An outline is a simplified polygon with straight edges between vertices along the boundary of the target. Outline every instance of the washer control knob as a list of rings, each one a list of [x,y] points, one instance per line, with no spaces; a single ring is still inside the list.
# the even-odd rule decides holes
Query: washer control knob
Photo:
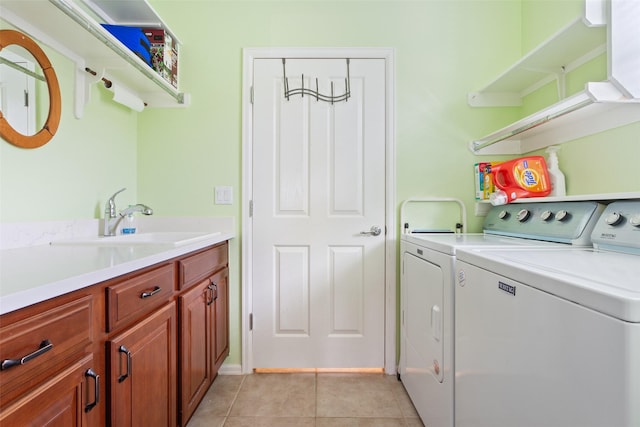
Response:
[[[509,212],[505,210],[501,210],[498,215],[499,219],[504,220],[508,219],[509,215]]]
[[[553,214],[550,210],[546,210],[542,212],[540,216],[543,221],[547,221],[552,218]]]
[[[618,212],[610,212],[605,219],[606,224],[613,226],[620,224],[622,222],[623,216]]]
[[[569,218],[569,213],[565,210],[560,210],[560,211],[556,213],[555,218],[558,221],[563,221]]]
[[[520,222],[525,222],[530,216],[530,211],[526,209],[523,209],[519,211],[517,215],[517,220]]]
[[[636,227],[640,227],[640,214],[633,216],[629,219],[629,222],[632,226]]]

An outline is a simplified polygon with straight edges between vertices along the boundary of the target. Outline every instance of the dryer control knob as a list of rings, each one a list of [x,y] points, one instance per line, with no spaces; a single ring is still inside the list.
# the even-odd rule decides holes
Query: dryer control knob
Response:
[[[498,215],[498,218],[502,220],[504,220],[508,219],[509,215],[509,212],[505,210],[501,210]]]
[[[530,211],[526,209],[523,209],[519,211],[517,215],[517,220],[520,222],[525,222],[530,216]]]
[[[555,218],[558,221],[563,221],[569,218],[569,213],[565,210],[560,210],[560,211],[556,213]]]
[[[630,218],[629,221],[630,224],[635,227],[640,227],[640,214],[639,214]]]
[[[613,226],[617,225],[622,221],[623,217],[619,212],[611,212],[605,219],[606,224]]]
[[[553,214],[550,210],[546,210],[542,212],[540,216],[543,221],[547,221],[552,218]]]

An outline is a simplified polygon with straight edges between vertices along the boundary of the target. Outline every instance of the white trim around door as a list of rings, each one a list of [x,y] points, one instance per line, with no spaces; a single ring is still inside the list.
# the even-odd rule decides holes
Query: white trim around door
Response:
[[[252,277],[252,253],[251,202],[253,193],[252,182],[252,140],[252,97],[253,63],[256,58],[377,58],[386,60],[386,166],[385,170],[386,184],[385,217],[386,215],[385,258],[385,373],[392,375],[397,372],[396,351],[396,333],[397,327],[396,316],[396,252],[397,240],[396,217],[395,172],[395,54],[394,48],[245,48],[243,53],[242,114],[242,168],[242,213],[241,264],[242,278],[241,282],[242,314],[241,320],[242,342],[242,373],[249,373],[253,372],[251,319],[253,290]]]

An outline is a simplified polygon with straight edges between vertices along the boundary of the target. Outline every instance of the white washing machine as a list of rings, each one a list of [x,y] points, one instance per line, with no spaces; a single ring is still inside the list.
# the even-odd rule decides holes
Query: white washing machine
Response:
[[[528,427],[640,427],[640,200],[614,202],[609,204],[592,233],[593,248],[464,249],[457,252],[455,318],[455,426]]]
[[[528,212],[535,212],[535,218],[547,218],[538,220],[522,219],[523,203],[491,208],[484,222],[484,233],[471,234],[415,233],[402,235],[401,242],[401,351],[399,367],[400,378],[425,425],[452,427],[454,423],[454,288],[456,253],[463,248],[564,247],[571,245],[580,246],[590,244],[590,233],[602,209],[600,204],[589,202],[573,202],[572,204],[542,203],[527,203]],[[581,214],[566,214],[561,221],[555,218],[557,212],[574,212],[579,210]],[[546,240],[536,240],[541,238],[542,231],[546,232]],[[554,212],[548,218],[544,212]]]

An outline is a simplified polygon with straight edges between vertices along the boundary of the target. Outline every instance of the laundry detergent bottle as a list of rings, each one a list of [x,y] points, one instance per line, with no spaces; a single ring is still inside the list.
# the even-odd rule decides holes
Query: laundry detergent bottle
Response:
[[[495,192],[491,194],[490,199],[491,204],[495,206],[505,204],[521,198],[536,197],[543,197],[549,195],[551,191],[551,184],[546,163],[544,157],[540,156],[528,156],[493,165],[491,165],[491,174],[493,175],[494,183],[497,188]]]

